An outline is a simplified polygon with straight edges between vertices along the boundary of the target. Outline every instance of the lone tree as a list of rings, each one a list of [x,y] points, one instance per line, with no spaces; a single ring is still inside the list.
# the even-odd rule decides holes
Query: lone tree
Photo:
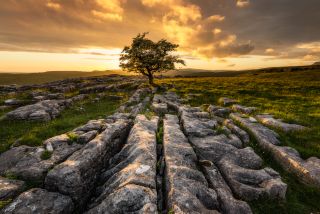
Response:
[[[157,42],[153,42],[152,40],[146,38],[147,33],[143,33],[134,38],[133,39],[131,46],[126,46],[123,50],[120,57],[120,67],[125,70],[129,72],[139,73],[145,76],[147,76],[151,85],[155,85],[154,82],[154,73],[158,73],[170,70],[174,70],[176,63],[180,64],[185,65],[185,62],[176,55],[171,55],[171,52],[176,51],[178,44],[173,44],[164,39]]]

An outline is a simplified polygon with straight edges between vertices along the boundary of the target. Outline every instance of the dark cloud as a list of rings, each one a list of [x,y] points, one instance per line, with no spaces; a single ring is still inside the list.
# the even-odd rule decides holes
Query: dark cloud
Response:
[[[6,0],[0,7],[0,50],[18,51],[55,52],[74,52],[78,49],[84,49],[89,47],[112,48],[120,48],[129,43],[137,33],[149,31],[152,39],[166,38],[180,44],[182,51],[187,52],[190,58],[199,56],[212,57],[225,57],[251,54],[277,57],[282,58],[302,58],[309,59],[320,56],[317,47],[305,45],[320,41],[319,14],[320,0],[206,0],[67,0]]]

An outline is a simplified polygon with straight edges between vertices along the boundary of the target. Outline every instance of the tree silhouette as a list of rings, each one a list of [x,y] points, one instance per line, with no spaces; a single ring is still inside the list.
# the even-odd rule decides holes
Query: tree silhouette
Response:
[[[154,73],[157,73],[176,69],[174,64],[180,64],[185,65],[185,62],[177,56],[170,53],[176,50],[179,45],[171,43],[164,39],[157,42],[153,42],[152,40],[146,38],[147,33],[142,34],[138,34],[133,40],[131,46],[125,46],[121,54],[120,59],[120,67],[128,72],[132,72],[141,74],[148,77],[150,85],[154,85]]]

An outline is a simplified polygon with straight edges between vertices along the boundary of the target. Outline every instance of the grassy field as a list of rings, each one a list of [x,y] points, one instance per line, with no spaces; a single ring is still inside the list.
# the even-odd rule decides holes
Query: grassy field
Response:
[[[18,140],[19,144],[34,146],[40,146],[44,140],[53,136],[67,132],[80,125],[83,124],[92,119],[96,119],[103,118],[107,115],[112,114],[120,105],[120,101],[116,101],[105,98],[102,99],[98,102],[93,102],[92,98],[85,100],[77,103],[70,108],[63,111],[59,117],[51,121],[47,122],[14,121],[6,120],[0,121],[0,153],[7,150],[14,143]],[[129,95],[126,93],[119,94],[123,96],[125,101]]]
[[[158,80],[159,84],[166,83],[175,84],[172,90],[185,97],[188,93],[199,94],[197,98],[192,99],[189,103],[193,106],[199,106],[205,104],[217,104],[218,99],[223,96],[237,99],[242,105],[258,107],[258,112],[263,113],[265,112],[273,114],[277,117],[289,122],[301,124],[310,127],[310,131],[296,133],[286,134],[280,132],[282,144],[290,146],[298,150],[303,158],[307,158],[313,156],[320,157],[320,70],[312,71],[286,72],[276,72],[256,74],[246,74],[236,77],[217,77],[195,78],[177,78]],[[320,211],[320,205],[318,202],[320,198],[320,191],[307,187],[299,182],[291,175],[287,173],[263,151],[252,141],[251,145],[260,156],[264,159],[266,166],[270,166],[280,172],[282,178],[288,185],[287,197],[285,201],[272,201],[262,200],[258,203],[252,202],[251,205],[255,213],[312,213]]]

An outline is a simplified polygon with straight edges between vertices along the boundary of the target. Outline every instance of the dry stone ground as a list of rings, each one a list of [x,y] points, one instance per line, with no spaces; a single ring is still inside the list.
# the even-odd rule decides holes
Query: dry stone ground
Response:
[[[251,134],[262,148],[271,153],[276,161],[303,182],[309,185],[320,187],[320,164],[319,159],[312,157],[304,161],[294,149],[282,146],[277,133],[265,126],[260,116],[253,117],[255,108],[236,105],[236,101],[225,97],[220,100],[224,107],[212,105],[204,112],[203,108],[185,105],[178,95],[172,92],[156,94],[156,90],[143,87],[137,89],[130,99],[120,107],[116,113],[103,119],[93,120],[68,132],[45,140],[42,146],[36,147],[24,146],[14,147],[0,155],[0,200],[12,200],[0,213],[164,213],[224,213],[228,214],[253,213],[249,203],[258,199],[269,200],[282,200],[286,197],[287,185],[276,170],[264,166],[264,160],[249,146]],[[96,93],[107,89],[100,86],[89,85],[85,93]],[[149,106],[159,116],[142,115]],[[286,127],[291,126],[281,121],[275,124]],[[37,181],[30,189],[29,181]],[[5,90],[15,90],[10,87]]]

